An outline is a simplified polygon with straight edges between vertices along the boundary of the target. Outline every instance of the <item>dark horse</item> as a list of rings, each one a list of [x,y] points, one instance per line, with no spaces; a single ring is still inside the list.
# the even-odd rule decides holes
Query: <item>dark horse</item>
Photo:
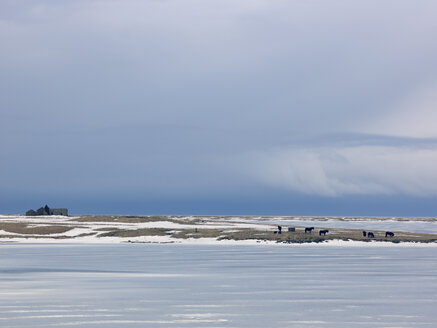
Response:
[[[319,232],[319,236],[324,235],[325,237],[327,232],[328,234],[329,230],[328,230],[320,230]]]
[[[305,229],[305,233],[309,232],[310,234],[312,231],[313,229],[314,231],[314,227],[306,227]]]
[[[280,235],[282,231],[282,227],[278,225],[278,232]]]
[[[394,237],[394,233],[389,231],[388,230],[385,234],[385,237]]]
[[[364,238],[365,236],[366,238],[366,231],[364,231],[362,233]]]
[[[367,236],[369,237],[367,238],[374,238],[375,237],[373,232],[368,232]]]

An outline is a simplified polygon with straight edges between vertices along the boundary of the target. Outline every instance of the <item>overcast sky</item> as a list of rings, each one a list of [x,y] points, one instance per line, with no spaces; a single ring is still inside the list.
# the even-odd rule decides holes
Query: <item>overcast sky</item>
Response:
[[[350,215],[437,216],[437,2],[433,0],[404,1],[400,0],[360,1],[336,0],[304,1],[282,0],[109,0],[105,1],[1,0],[0,5],[0,212],[17,213],[46,204],[53,207],[68,207],[72,213],[173,214]]]

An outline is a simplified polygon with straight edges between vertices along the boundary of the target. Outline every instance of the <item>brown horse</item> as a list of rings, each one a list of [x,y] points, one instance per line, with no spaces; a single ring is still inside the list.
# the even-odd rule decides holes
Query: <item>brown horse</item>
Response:
[[[319,236],[322,236],[323,234],[325,237],[327,232],[328,234],[329,230],[320,230],[319,232]]]
[[[314,231],[314,227],[306,227],[305,229],[305,233],[309,232],[310,234],[312,231],[313,229]]]

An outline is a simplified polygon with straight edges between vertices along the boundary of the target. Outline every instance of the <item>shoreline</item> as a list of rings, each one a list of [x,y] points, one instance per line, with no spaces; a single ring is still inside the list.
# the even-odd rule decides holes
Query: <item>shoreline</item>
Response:
[[[17,239],[8,241],[4,240],[0,240],[0,247],[4,246],[27,245],[63,245],[67,246],[90,245],[109,245],[120,244],[129,245],[133,244],[140,245],[167,245],[190,246],[250,246],[305,247],[390,247],[400,247],[398,248],[413,247],[425,248],[432,247],[437,247],[437,242],[430,242],[426,243],[420,242],[401,242],[397,243],[381,241],[376,241],[366,242],[350,240],[333,239],[320,242],[289,243],[268,241],[246,240],[230,240],[224,241],[199,239],[168,241],[147,241],[111,240],[102,240],[96,241],[72,239],[67,240],[51,239],[30,239]]]
[[[0,243],[46,244],[96,244],[137,243],[203,245],[276,245],[299,246],[303,245],[322,246],[350,246],[371,247],[375,246],[430,247],[437,247],[437,233],[424,233],[390,230],[394,232],[394,237],[385,237],[384,230],[369,229],[375,234],[375,238],[362,237],[362,229],[341,227],[342,222],[346,224],[358,220],[361,225],[380,223],[380,220],[368,219],[337,219],[325,217],[322,221],[319,216],[311,219],[299,217],[269,217],[269,223],[265,223],[267,217],[203,216],[91,216],[40,216],[0,215]],[[398,220],[384,220],[384,224],[390,224],[394,227],[408,223],[408,227],[415,224],[428,225],[434,230],[437,226],[437,221],[431,219],[424,223],[423,219],[416,219],[398,218]],[[278,232],[277,222],[287,222],[300,223],[316,225],[315,231],[308,233],[304,232],[305,226],[293,225],[293,231],[286,230],[291,225],[283,226],[282,234]],[[325,227],[335,220],[339,221],[340,227]],[[329,230],[326,235],[318,234],[322,229]]]

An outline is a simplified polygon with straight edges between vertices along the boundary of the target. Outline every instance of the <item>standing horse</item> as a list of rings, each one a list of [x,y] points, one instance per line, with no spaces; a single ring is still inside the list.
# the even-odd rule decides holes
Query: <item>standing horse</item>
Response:
[[[364,238],[365,236],[366,238],[366,231],[364,231],[362,233]]]
[[[279,224],[278,226],[278,233],[281,234],[282,230],[282,228]]]
[[[374,233],[372,232],[368,232],[367,236],[368,234],[368,238],[375,238]]]
[[[388,230],[385,234],[385,237],[394,237],[394,233],[389,231]]]
[[[319,232],[319,236],[324,235],[325,237],[327,232],[328,234],[329,230],[328,230],[320,230]]]
[[[313,229],[314,231],[314,227],[306,227],[305,229],[305,233],[309,232],[310,234],[312,231]]]

